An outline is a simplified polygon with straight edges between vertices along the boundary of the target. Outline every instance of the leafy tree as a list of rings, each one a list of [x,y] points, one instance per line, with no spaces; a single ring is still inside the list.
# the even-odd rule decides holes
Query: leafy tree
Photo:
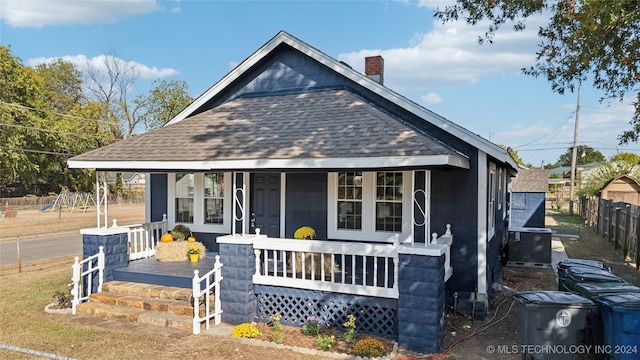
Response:
[[[0,169],[0,185],[7,187],[13,187],[17,184],[36,184],[41,162],[43,148],[42,144],[47,142],[46,135],[32,130],[39,128],[42,123],[42,118],[36,113],[31,110],[40,106],[43,96],[41,79],[33,69],[23,66],[19,58],[13,56],[9,48],[0,46]],[[32,149],[26,152],[25,149]]]
[[[600,167],[583,175],[581,181],[582,187],[575,193],[580,196],[596,196],[601,189],[614,178],[617,176],[625,174],[640,180],[640,167],[635,164],[624,162],[620,162],[618,163],[607,163]]]
[[[105,59],[108,82],[96,68],[90,68],[86,76],[90,85],[83,82],[84,74],[72,64],[59,60],[32,68],[23,65],[20,59],[11,55],[10,48],[0,46],[0,170],[0,188],[3,194],[12,194],[58,192],[63,185],[73,191],[92,191],[95,171],[86,169],[67,169],[67,158],[113,143],[125,136],[131,136],[136,126],[144,124],[147,128],[160,127],[192,101],[187,92],[186,83],[177,81],[158,81],[154,89],[131,100],[128,92],[136,78],[135,70],[112,58]]]
[[[148,130],[158,128],[164,125],[174,117],[188,105],[193,100],[188,94],[188,86],[186,82],[174,80],[173,81],[157,80],[152,83],[156,86],[145,96],[140,96],[136,99],[136,103],[144,109],[140,117]]]
[[[624,152],[619,152],[610,158],[610,162],[624,162],[632,164],[640,164],[640,155],[634,153]]]
[[[604,155],[599,151],[595,149],[585,145],[577,145],[577,163],[581,164],[585,164],[597,162],[602,163],[606,162]],[[565,153],[560,155],[557,162],[557,166],[571,166],[573,152],[573,148],[569,148]]]
[[[444,22],[463,20],[468,24],[477,25],[484,21],[489,21],[488,29],[479,39],[479,43],[492,42],[495,34],[505,23],[512,23],[514,31],[523,31],[526,19],[535,15],[550,16],[547,24],[538,30],[540,41],[536,64],[530,68],[522,69],[524,73],[533,76],[543,76],[550,82],[552,90],[561,94],[568,90],[572,91],[587,79],[591,79],[595,88],[603,92],[603,99],[623,99],[626,93],[636,92],[635,113],[630,122],[632,129],[624,132],[618,138],[621,144],[638,141],[640,134],[640,92],[637,87],[640,82],[640,74],[638,70],[640,63],[640,1],[633,0],[456,0],[456,4],[437,9],[434,16]]]
[[[517,164],[521,165],[525,165],[523,160],[522,159],[518,154],[517,151],[511,148],[504,145],[498,144],[498,146],[507,151],[511,156]]]

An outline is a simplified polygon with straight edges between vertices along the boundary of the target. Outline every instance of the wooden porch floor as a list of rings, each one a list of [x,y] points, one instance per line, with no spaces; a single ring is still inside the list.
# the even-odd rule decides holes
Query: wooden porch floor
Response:
[[[216,252],[207,252],[206,257],[194,263],[189,261],[165,262],[160,262],[153,258],[142,259],[130,261],[127,267],[114,270],[113,274],[114,280],[169,286],[184,288],[191,288],[194,274],[194,270],[198,269],[200,277],[210,270],[214,267]]]

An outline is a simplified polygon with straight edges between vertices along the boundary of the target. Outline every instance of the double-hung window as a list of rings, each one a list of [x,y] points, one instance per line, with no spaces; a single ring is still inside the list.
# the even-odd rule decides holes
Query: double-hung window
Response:
[[[328,211],[328,237],[334,239],[371,241],[382,242],[390,241],[395,234],[407,235],[410,230],[411,218],[410,220],[412,199],[411,194],[411,172],[405,171],[375,172],[347,171],[329,174]]]
[[[224,217],[224,173],[219,172],[217,173],[204,173],[204,224],[222,224]]]
[[[176,222],[185,223],[193,223],[194,219],[194,201],[195,175],[192,173],[177,173],[175,180],[175,216]]]
[[[362,229],[363,177],[362,172],[344,172],[338,174],[337,197],[338,219],[337,229],[347,229],[360,230]]]
[[[207,173],[181,173],[169,174],[169,183],[173,185],[169,187],[169,202],[174,204],[168,215],[170,222],[188,224],[192,231],[230,233],[231,199],[231,188],[224,185],[230,183],[231,173],[215,172]]]

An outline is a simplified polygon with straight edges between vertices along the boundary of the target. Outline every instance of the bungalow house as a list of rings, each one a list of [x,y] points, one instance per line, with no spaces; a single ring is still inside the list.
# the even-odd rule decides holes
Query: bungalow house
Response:
[[[94,168],[100,171],[134,171],[147,173],[146,221],[160,221],[166,213],[169,229],[176,224],[187,224],[209,251],[218,252],[224,265],[222,294],[223,321],[233,323],[251,320],[265,308],[289,311],[296,306],[301,315],[310,301],[329,312],[341,313],[341,305],[363,302],[359,314],[374,313],[381,306],[392,310],[382,326],[410,349],[436,351],[442,345],[445,304],[478,319],[485,317],[493,283],[500,282],[501,250],[507,235],[507,189],[509,178],[517,173],[517,165],[504,149],[384,86],[384,58],[377,56],[366,58],[365,75],[287,33],[281,31],[161,128],[70,158],[70,168]],[[316,230],[317,252],[351,251],[362,259],[351,261],[343,256],[331,256],[329,262],[342,270],[342,284],[318,283],[310,292],[300,293],[294,288],[304,288],[303,280],[286,278],[292,254],[279,257],[285,246],[296,246],[295,231],[305,225]],[[368,290],[356,291],[359,301],[342,300],[346,283],[355,284],[358,276],[362,285],[380,281],[391,290],[377,292],[391,301],[367,302],[366,297],[376,295]],[[268,274],[284,274],[285,278],[268,281],[276,290],[256,285],[240,289],[242,266],[255,266],[255,274],[247,280],[265,279]],[[296,298],[285,307],[269,301],[284,296]],[[402,325],[411,321],[430,326],[428,330]],[[323,270],[321,278],[334,278],[334,270]],[[380,327],[381,317],[371,321],[369,330]],[[428,295],[430,300],[413,295],[414,290]],[[414,256],[428,254],[434,261]],[[238,300],[237,307],[224,305]],[[441,241],[443,233],[454,235]],[[330,309],[329,303],[343,304]],[[246,246],[232,251],[230,246]],[[306,265],[314,267],[312,257]]]

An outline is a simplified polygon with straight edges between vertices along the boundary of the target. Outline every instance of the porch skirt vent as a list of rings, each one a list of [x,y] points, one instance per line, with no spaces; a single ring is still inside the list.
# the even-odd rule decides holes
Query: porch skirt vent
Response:
[[[397,339],[398,331],[397,299],[393,299],[335,293],[262,285],[255,285],[255,291],[257,298],[257,321],[270,322],[270,316],[276,313],[280,313],[282,317],[281,322],[284,325],[300,327],[304,324],[310,316],[315,316],[322,326],[331,327],[344,330],[343,324],[348,321],[348,315],[353,314],[356,318],[356,330],[360,333],[372,334]]]

